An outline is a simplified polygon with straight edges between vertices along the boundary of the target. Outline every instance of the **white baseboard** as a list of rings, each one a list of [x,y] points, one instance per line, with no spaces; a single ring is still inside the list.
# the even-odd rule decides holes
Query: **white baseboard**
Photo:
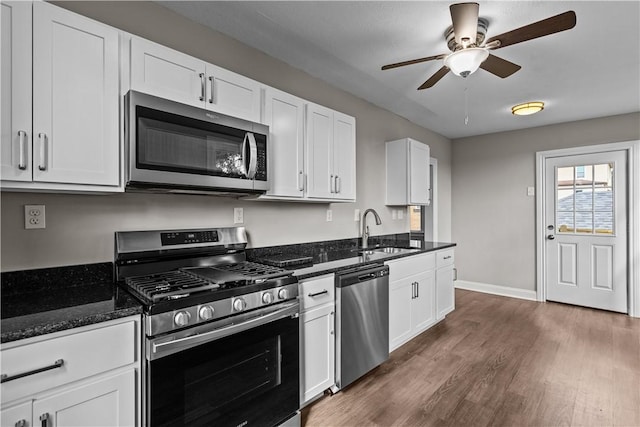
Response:
[[[535,291],[489,284],[460,280],[454,282],[455,288],[479,292],[527,300],[537,301],[537,296]]]

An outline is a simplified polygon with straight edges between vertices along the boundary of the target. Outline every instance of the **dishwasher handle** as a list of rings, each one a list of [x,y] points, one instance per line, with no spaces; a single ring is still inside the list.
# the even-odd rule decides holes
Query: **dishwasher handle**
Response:
[[[336,274],[336,286],[339,288],[345,287],[368,281],[370,281],[388,277],[389,273],[389,267],[384,265],[371,265],[347,271],[341,274]]]

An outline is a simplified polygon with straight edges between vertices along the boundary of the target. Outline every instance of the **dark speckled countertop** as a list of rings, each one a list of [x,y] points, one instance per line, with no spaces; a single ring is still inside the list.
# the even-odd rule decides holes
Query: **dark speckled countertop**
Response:
[[[376,263],[380,263],[394,259],[454,247],[456,243],[442,242],[427,242],[412,238],[409,233],[374,236],[369,239],[369,248],[384,247],[398,247],[412,250],[412,252],[397,254],[376,253],[364,255],[357,253],[360,242],[357,238],[300,244],[266,247],[247,250],[247,259],[259,262],[271,263],[272,259],[282,260],[287,258],[298,259],[305,257],[310,259],[310,263],[286,267],[292,270],[299,280],[303,280],[312,277],[336,272],[351,267]]]
[[[125,291],[114,285],[112,278],[112,263],[106,263],[73,266],[1,273],[1,343],[9,342],[128,316],[142,313],[142,308],[139,302]]]
[[[9,342],[142,313],[142,305],[126,291],[113,283],[113,263],[101,263],[0,273],[1,285],[1,322],[0,327],[1,343]],[[308,258],[310,263],[288,267],[299,279],[303,279],[330,273],[355,266],[382,262],[401,257],[453,247],[455,243],[435,242],[426,242],[411,238],[409,233],[370,237],[369,247],[393,247],[412,248],[414,252],[401,254],[378,254],[361,255],[357,252],[359,238],[248,249],[247,260],[262,262],[277,258]]]

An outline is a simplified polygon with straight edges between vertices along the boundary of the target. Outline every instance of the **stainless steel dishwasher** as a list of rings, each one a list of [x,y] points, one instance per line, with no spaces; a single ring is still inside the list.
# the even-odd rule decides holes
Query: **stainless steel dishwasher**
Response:
[[[336,386],[331,390],[335,392],[344,388],[375,367],[387,360],[389,356],[389,267],[376,264],[348,270],[336,274],[336,380]]]

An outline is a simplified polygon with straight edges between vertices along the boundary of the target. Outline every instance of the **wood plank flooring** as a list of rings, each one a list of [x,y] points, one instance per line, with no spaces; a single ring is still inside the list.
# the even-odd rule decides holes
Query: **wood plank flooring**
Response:
[[[624,315],[555,303],[539,303],[460,290],[456,290],[456,310],[436,326],[393,352],[389,360],[337,394],[323,397],[302,410],[302,426],[543,426],[640,426],[640,320]]]

